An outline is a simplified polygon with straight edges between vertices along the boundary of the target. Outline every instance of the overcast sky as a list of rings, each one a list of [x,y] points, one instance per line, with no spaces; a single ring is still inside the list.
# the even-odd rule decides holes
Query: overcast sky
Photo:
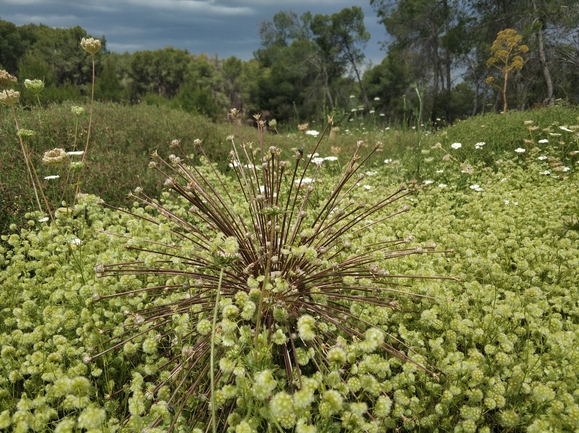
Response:
[[[0,0],[0,19],[19,25],[31,23],[63,28],[80,26],[94,37],[106,36],[108,50],[118,53],[160,49],[170,46],[187,50],[193,54],[205,53],[223,58],[235,56],[245,61],[253,58],[253,52],[260,48],[258,26],[261,21],[270,21],[277,12],[290,10],[300,15],[305,12],[331,14],[355,5],[363,8],[366,29],[372,35],[365,49],[366,59],[376,64],[381,62],[386,53],[379,48],[386,37],[385,26],[378,24],[377,16],[370,5],[370,1],[339,0],[128,0]]]

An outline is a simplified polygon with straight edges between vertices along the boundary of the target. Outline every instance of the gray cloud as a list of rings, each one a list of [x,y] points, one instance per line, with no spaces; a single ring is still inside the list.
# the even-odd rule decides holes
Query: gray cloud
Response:
[[[169,46],[187,50],[193,54],[205,53],[223,58],[234,56],[248,61],[260,46],[258,30],[260,22],[272,19],[277,12],[290,10],[300,15],[305,12],[331,14],[356,4],[364,9],[366,27],[372,37],[365,50],[366,58],[374,63],[379,63],[385,55],[379,48],[380,44],[386,37],[384,27],[378,24],[376,14],[369,5],[369,1],[335,0],[289,0],[282,3],[268,0],[91,0],[2,0],[1,19],[20,25],[32,23],[65,28],[79,25],[94,37],[106,36],[108,50],[119,52],[161,49]]]

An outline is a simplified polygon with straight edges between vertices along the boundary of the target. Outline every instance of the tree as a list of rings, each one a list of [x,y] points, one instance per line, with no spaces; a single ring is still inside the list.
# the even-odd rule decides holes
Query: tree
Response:
[[[96,78],[95,83],[95,98],[101,101],[107,101],[118,102],[122,100],[124,95],[124,88],[121,83],[117,69],[117,64],[114,57],[109,55],[105,58],[103,67],[100,73]]]
[[[327,53],[312,38],[312,15],[308,11],[298,18],[293,12],[280,12],[274,16],[273,22],[264,22],[259,29],[263,47],[254,53],[261,68],[256,103],[260,109],[271,111],[278,120],[293,119],[297,121],[334,110],[333,84],[344,72],[344,68],[336,62],[336,57]]]
[[[491,48],[491,56],[487,62],[487,67],[497,69],[503,81],[501,86],[495,85],[500,89],[503,99],[503,112],[507,112],[507,85],[511,74],[521,70],[525,63],[522,55],[529,51],[528,46],[521,44],[522,38],[514,29],[506,29],[497,33],[497,37]],[[494,84],[496,78],[490,75],[486,80],[488,84]]]
[[[471,19],[463,2],[456,0],[370,0],[386,30],[395,39],[390,45],[391,49],[406,53],[407,58],[413,60],[410,66],[420,78],[418,85],[425,90],[425,110],[431,113],[431,119],[443,115],[436,112],[439,108],[444,110],[444,116],[449,122],[452,101],[450,96],[453,85],[453,71],[464,65],[459,62],[461,57],[470,51],[472,45],[468,30],[468,25]]]
[[[293,41],[287,48],[275,47],[275,61],[268,67],[263,68],[260,74],[257,89],[257,105],[260,110],[269,110],[277,120],[287,120],[302,121],[320,113],[320,100],[323,104],[324,97],[319,92],[324,91],[324,82],[320,83],[320,62],[316,45],[312,41],[303,40]]]
[[[370,38],[369,34],[366,30],[364,23],[364,15],[362,9],[356,5],[331,15],[315,15],[311,24],[311,29],[313,33],[315,41],[325,55],[327,60],[335,57],[337,63],[342,65],[349,64],[352,68],[359,86],[363,99],[365,109],[368,111],[370,106],[364,85],[363,85],[360,67],[365,57],[362,50]]]
[[[417,80],[410,65],[411,61],[406,57],[406,53],[403,51],[391,49],[381,63],[368,70],[364,75],[364,82],[370,99],[375,99],[374,105],[377,112],[383,114],[387,121],[391,122],[402,121],[403,115],[403,97],[411,87],[411,84]]]
[[[18,69],[18,61],[25,52],[25,47],[21,39],[21,36],[16,26],[11,22],[0,20],[0,66],[11,74],[16,76]]]
[[[217,118],[219,114],[225,111],[227,103],[221,99],[222,94],[221,87],[223,81],[216,68],[210,61],[207,55],[200,55],[198,56],[191,56],[191,60],[185,73],[182,85],[180,86],[172,104],[188,112],[202,114],[212,118]]]
[[[152,51],[142,51],[136,52],[132,55],[129,67],[129,76],[132,80],[131,99],[135,100],[147,93],[153,93],[159,96],[170,99],[175,96],[184,80],[185,75],[192,60],[191,56],[186,50],[176,49],[172,47]]]

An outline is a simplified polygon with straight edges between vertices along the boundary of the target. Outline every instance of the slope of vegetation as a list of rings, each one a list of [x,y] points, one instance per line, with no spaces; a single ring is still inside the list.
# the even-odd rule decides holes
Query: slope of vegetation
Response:
[[[395,191],[402,181],[421,188],[397,201],[389,212],[405,211],[388,220],[382,211],[365,220],[363,230],[354,232],[339,249],[345,264],[377,241],[405,240],[393,260],[377,250],[372,263],[393,275],[428,277],[389,280],[388,305],[376,304],[376,292],[367,292],[368,302],[355,297],[356,274],[343,276],[342,301],[356,316],[374,325],[356,338],[335,328],[331,316],[298,310],[296,335],[274,334],[259,357],[244,351],[244,310],[256,298],[229,297],[225,288],[214,326],[212,302],[184,311],[179,304],[207,293],[213,300],[218,274],[206,269],[209,286],[178,276],[183,260],[176,257],[162,263],[177,274],[132,271],[101,276],[104,266],[139,261],[153,269],[173,242],[203,260],[235,253],[235,247],[218,237],[191,248],[190,237],[174,238],[176,220],[166,218],[155,200],[139,205],[135,190],[133,214],[102,207],[96,195],[82,195],[72,212],[60,213],[52,224],[38,212],[28,212],[25,227],[13,224],[3,232],[0,260],[0,305],[3,319],[0,325],[0,428],[10,431],[140,431],[152,424],[151,431],[203,429],[213,424],[211,407],[217,410],[216,426],[222,431],[381,431],[398,428],[421,431],[570,431],[579,423],[578,281],[577,186],[577,110],[560,108],[477,117],[431,135],[355,124],[332,142],[324,138],[312,156],[318,138],[300,131],[266,135],[263,149],[276,148],[292,168],[302,148],[304,161],[313,158],[306,176],[314,180],[307,212],[317,214],[357,148],[363,156],[381,141],[384,147],[345,191],[354,202],[371,206]],[[143,167],[153,149],[165,156],[176,151],[170,141],[180,139],[186,154],[194,154],[194,165],[219,195],[229,194],[242,216],[249,201],[235,181],[236,169],[228,168],[226,145],[231,141],[260,143],[258,133],[228,125],[209,125],[201,118],[182,118],[152,109],[97,105],[93,158],[99,163],[99,179],[122,179],[128,189],[150,189],[165,209],[213,234],[216,227],[196,219],[202,212],[170,191],[171,182],[154,187],[150,174],[137,175],[139,161],[131,159],[130,167],[120,158],[126,154],[141,155]],[[28,121],[38,121],[37,152],[74,137],[74,118],[66,119],[71,107],[64,106],[29,115]],[[228,355],[210,364],[194,365],[185,377],[192,389],[177,386],[170,372],[192,353],[210,356],[193,344],[205,335],[215,335],[210,344]],[[292,389],[281,360],[273,356],[286,338],[294,340],[303,382]],[[203,148],[222,161],[215,171],[202,160],[194,139],[204,139]],[[127,194],[96,179],[87,193],[114,191],[110,203]],[[386,354],[384,344],[390,344],[399,356]],[[358,281],[362,286],[378,287],[363,278]],[[165,305],[178,307],[168,316]],[[247,287],[261,287],[249,278]],[[216,372],[210,382],[208,365]],[[6,184],[15,189],[18,178]],[[226,260],[218,266],[235,266]],[[143,289],[159,286],[161,291]]]

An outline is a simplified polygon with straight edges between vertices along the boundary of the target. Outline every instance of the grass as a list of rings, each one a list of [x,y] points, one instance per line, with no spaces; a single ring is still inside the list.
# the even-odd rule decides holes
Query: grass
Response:
[[[125,197],[138,183],[158,195],[160,191],[155,179],[147,169],[151,154],[177,136],[190,141],[198,138],[208,142],[211,154],[225,161],[227,155],[225,140],[219,132],[219,128],[201,117],[193,117],[180,112],[148,106],[127,107],[121,105],[96,103],[91,135],[91,152],[86,163],[86,172],[81,191],[98,195],[110,203],[126,207],[132,203]],[[44,152],[57,147],[64,147],[66,151],[83,150],[88,126],[88,114],[77,116],[71,111],[71,104],[50,105],[46,109],[19,110],[18,114],[22,128],[33,130],[36,134],[28,141],[33,161],[37,168],[41,179],[49,175],[62,175],[61,179],[44,181],[44,187],[50,192],[54,206],[58,207],[64,196],[64,173],[42,165],[40,161]],[[33,207],[30,183],[21,181],[28,177],[16,135],[14,122],[7,109],[2,109],[0,120],[0,141],[5,144],[0,151],[0,169],[4,174],[1,179],[2,203],[0,207],[0,231],[4,232],[11,223],[22,223],[24,214]]]

